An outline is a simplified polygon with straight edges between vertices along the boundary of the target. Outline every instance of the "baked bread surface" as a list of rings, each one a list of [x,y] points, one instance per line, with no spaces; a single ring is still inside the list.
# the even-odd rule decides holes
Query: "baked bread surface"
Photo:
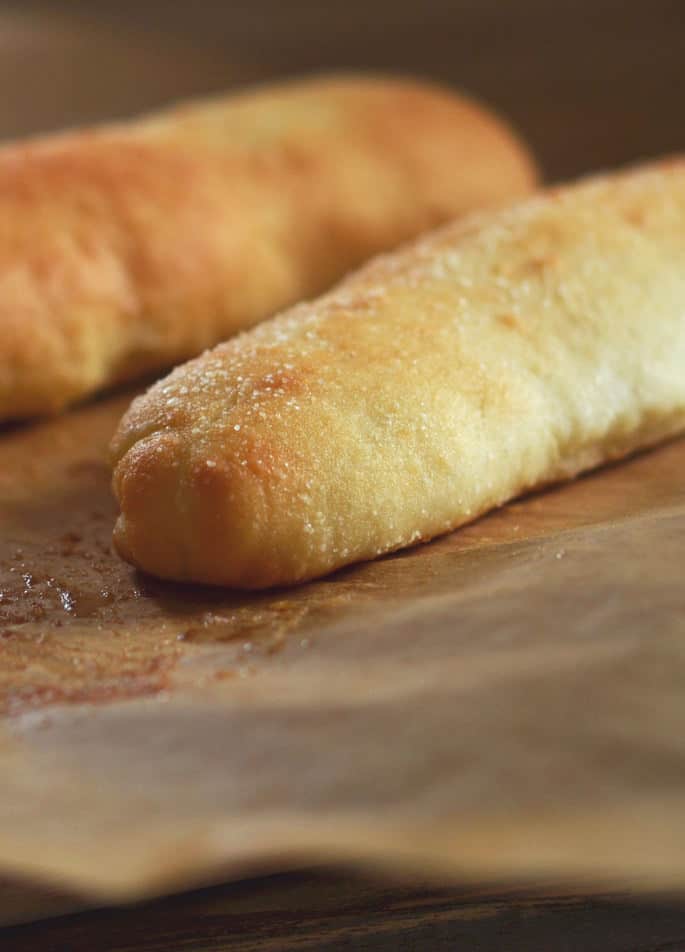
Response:
[[[442,534],[526,491],[565,478],[669,437],[685,428],[685,161],[675,161],[581,182],[444,228],[399,252],[374,261],[319,300],[304,304],[180,367],[132,404],[113,442],[114,488],[122,508],[114,537],[119,552],[138,567],[165,578],[253,588],[296,582]]]
[[[536,176],[527,150],[501,121],[482,108],[445,89],[411,80],[354,77],[324,78],[273,86],[213,101],[182,106],[148,119],[25,142],[0,149],[0,420],[54,412],[99,389],[178,362],[306,297],[321,292],[364,259],[468,210],[528,192]]]

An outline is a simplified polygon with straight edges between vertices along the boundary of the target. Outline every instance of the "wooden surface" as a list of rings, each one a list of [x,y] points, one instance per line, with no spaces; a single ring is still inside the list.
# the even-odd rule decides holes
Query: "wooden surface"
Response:
[[[0,433],[0,514],[4,603],[0,616],[0,694],[4,708],[21,718],[44,717],[58,704],[91,701],[100,709],[111,697],[162,699],[180,670],[187,686],[220,673],[220,691],[250,669],[299,651],[301,627],[343,623],[348,613],[428,589],[446,594],[469,561],[497,572],[502,552],[515,557],[522,524],[530,540],[547,540],[550,560],[557,557],[557,533],[619,524],[619,535],[572,537],[564,567],[633,550],[622,584],[632,611],[623,614],[611,600],[621,589],[620,571],[613,574],[608,609],[601,609],[602,586],[564,602],[561,629],[594,613],[594,635],[602,631],[601,618],[638,622],[617,649],[644,661],[644,673],[609,662],[609,698],[598,698],[605,682],[588,668],[551,684],[536,732],[523,716],[525,699],[503,688],[499,705],[513,704],[513,723],[486,697],[482,714],[467,706],[463,723],[520,735],[519,757],[546,732],[557,732],[571,753],[555,763],[563,783],[574,789],[574,738],[591,736],[595,713],[609,718],[588,766],[599,772],[598,793],[623,771],[626,786],[646,788],[657,775],[655,811],[666,788],[682,802],[683,759],[675,738],[684,717],[678,696],[683,604],[676,585],[640,591],[640,574],[649,577],[652,563],[644,547],[644,527],[677,570],[683,525],[668,522],[681,504],[685,451],[677,445],[561,490],[524,501],[431,548],[428,559],[414,553],[344,576],[289,601],[270,595],[256,613],[240,602],[220,603],[200,591],[179,596],[129,574],[111,558],[108,541],[112,507],[101,453],[118,406],[116,400],[54,427]],[[531,139],[550,179],[685,148],[681,92],[685,75],[685,6],[679,0],[503,3],[499,0],[382,0],[324,5],[317,0],[265,0],[196,6],[174,0],[49,3],[45,0],[8,0],[0,13],[0,79],[7,93],[0,104],[0,135],[5,137],[148,109],[170,100],[276,75],[345,66],[420,72],[461,85],[508,113]],[[685,909],[681,903],[570,895],[548,886],[548,896],[410,886],[322,874],[300,874],[248,882],[127,909],[88,913],[0,932],[0,947],[4,950],[123,950],[454,949],[524,949],[647,952],[685,948]],[[85,901],[17,882],[0,888],[0,917],[47,915]],[[663,826],[635,839],[633,854],[679,848],[683,817],[669,800]],[[651,652],[639,635],[657,631],[652,608],[668,591],[671,649]],[[578,839],[578,855],[614,849],[615,842],[580,826],[566,836]],[[486,791],[501,787],[502,747],[494,746]],[[17,491],[19,472],[29,487],[42,486],[38,505]],[[221,647],[222,664],[205,667],[199,656]],[[168,610],[179,623],[168,637],[159,626]],[[507,634],[532,665],[534,656],[511,628]],[[627,811],[625,831],[640,826],[643,814]],[[135,633],[128,629],[134,605],[144,623]],[[28,555],[30,585],[15,572]],[[257,646],[257,660],[245,659],[244,644]],[[248,623],[249,641],[231,638]],[[514,858],[522,843],[513,839],[507,847]],[[37,573],[30,564],[43,547]],[[602,648],[587,641],[588,656]]]
[[[443,888],[427,882],[404,883],[322,871],[268,877],[186,894],[129,908],[87,912],[0,931],[3,952],[159,952],[299,952],[304,949],[325,952],[491,952],[671,952],[685,948],[685,903],[672,899],[636,901],[625,895],[586,895],[548,888],[546,892],[512,892],[498,888]]]

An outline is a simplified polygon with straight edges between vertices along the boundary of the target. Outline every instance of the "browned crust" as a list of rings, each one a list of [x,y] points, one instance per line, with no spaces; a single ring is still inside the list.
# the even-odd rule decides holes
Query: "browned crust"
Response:
[[[439,535],[528,490],[554,482],[672,436],[685,426],[685,161],[670,161],[553,190],[522,203],[447,226],[394,254],[376,259],[322,298],[299,306],[178,368],[131,405],[113,441],[114,488],[122,508],[114,538],[120,553],[140,567],[161,577],[253,588],[296,582]]]
[[[536,177],[529,153],[507,127],[482,108],[439,87],[407,80],[350,77],[323,79],[268,88],[214,102],[181,107],[139,122],[36,140],[0,149],[0,419],[56,411],[106,385],[172,364],[298,300],[319,292],[367,256],[467,210],[529,191]]]

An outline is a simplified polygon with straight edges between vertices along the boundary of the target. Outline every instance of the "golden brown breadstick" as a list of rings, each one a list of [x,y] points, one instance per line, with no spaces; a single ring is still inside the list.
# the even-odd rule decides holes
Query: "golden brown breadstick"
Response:
[[[527,490],[570,476],[685,429],[685,160],[584,182],[443,229],[405,250],[372,263],[320,300],[300,306],[179,368],[134,402],[114,439],[114,487],[122,509],[114,539],[122,556],[160,577],[255,588],[299,581],[441,534]]]
[[[474,104],[446,90],[418,82],[354,77],[321,79],[266,88],[212,102],[185,106],[142,121],[13,145],[0,150],[0,420],[56,411],[106,385],[171,365],[309,295],[320,292],[366,257],[465,211],[529,191],[535,178],[528,152],[498,119]]]

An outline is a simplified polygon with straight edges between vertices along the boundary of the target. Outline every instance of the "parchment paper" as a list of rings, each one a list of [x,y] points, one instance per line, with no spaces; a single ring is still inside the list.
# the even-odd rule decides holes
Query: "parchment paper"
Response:
[[[273,870],[321,860],[369,863],[463,877],[545,878],[648,889],[685,887],[685,442],[676,442],[558,489],[522,500],[441,541],[292,590],[253,596],[162,584],[136,574],[110,551],[113,510],[103,450],[130,395],[125,393],[45,424],[4,430],[0,438],[0,873],[27,876],[98,898],[135,897],[259,868]]]

